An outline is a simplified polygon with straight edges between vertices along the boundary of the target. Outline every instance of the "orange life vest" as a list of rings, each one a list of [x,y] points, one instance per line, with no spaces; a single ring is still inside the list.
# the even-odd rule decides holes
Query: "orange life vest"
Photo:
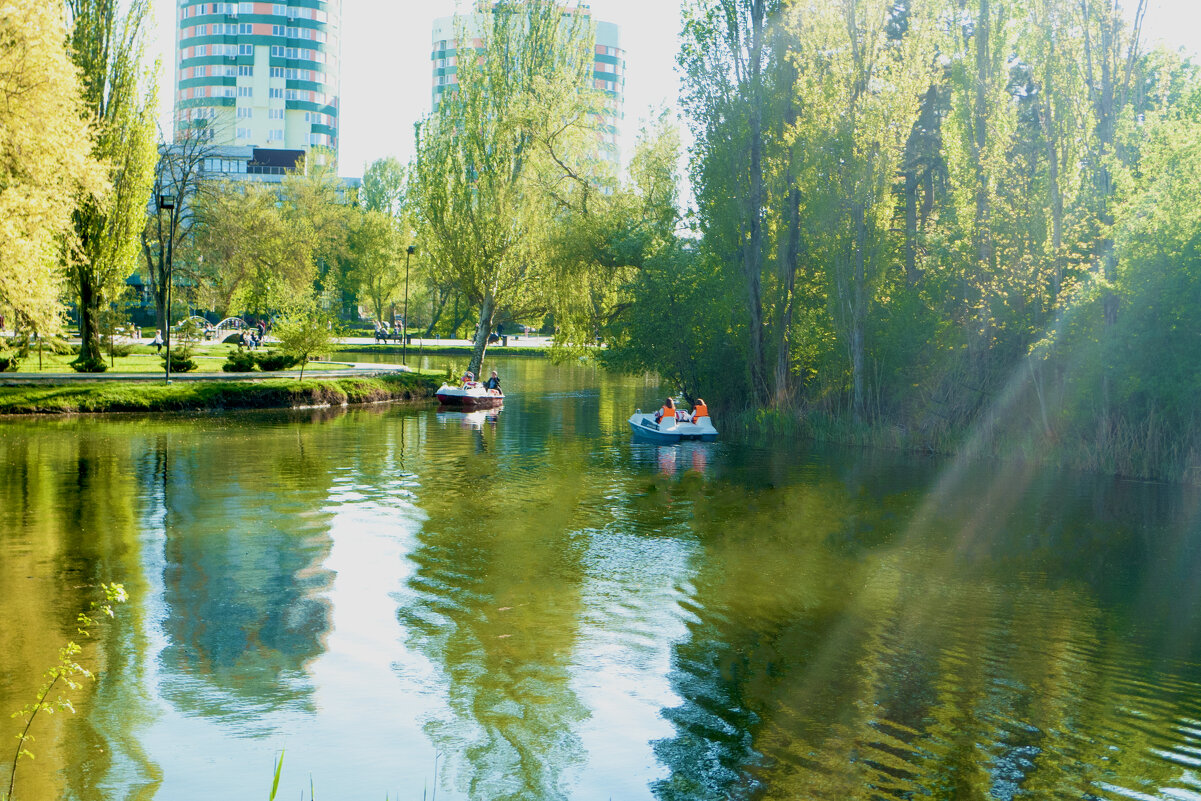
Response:
[[[664,420],[666,419],[675,420],[675,408],[664,405],[659,411],[658,416],[658,421]]]
[[[695,422],[705,417],[709,417],[709,413],[706,404],[698,404],[693,408],[692,419]]]

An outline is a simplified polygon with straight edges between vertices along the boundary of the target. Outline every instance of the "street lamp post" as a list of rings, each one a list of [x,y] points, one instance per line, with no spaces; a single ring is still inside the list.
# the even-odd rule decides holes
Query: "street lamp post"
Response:
[[[416,246],[411,244],[407,247],[406,256],[405,288],[404,303],[404,316],[402,324],[402,337],[403,341],[402,352],[402,365],[407,365],[407,346],[408,338],[407,334],[408,320],[409,260],[416,250]]]
[[[165,380],[168,385],[171,381],[170,376],[171,341],[170,326],[172,268],[174,229],[176,203],[174,195],[169,194],[163,194],[158,197],[159,211],[169,211],[168,240],[165,264],[166,297],[164,321],[164,340],[166,348],[165,369]]]

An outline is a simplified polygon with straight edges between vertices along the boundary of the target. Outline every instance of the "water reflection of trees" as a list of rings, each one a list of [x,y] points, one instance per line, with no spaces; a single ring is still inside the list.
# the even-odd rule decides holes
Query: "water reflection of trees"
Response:
[[[0,575],[0,614],[7,623],[0,627],[0,710],[4,711],[2,731],[11,731],[16,724],[6,714],[32,701],[45,671],[57,662],[57,650],[70,639],[86,647],[80,661],[105,676],[101,684],[85,683],[71,698],[80,709],[102,706],[112,685],[109,678],[138,680],[137,661],[144,645],[136,636],[142,611],[134,604],[120,609],[119,618],[101,627],[98,641],[79,637],[75,616],[97,599],[99,582],[122,581],[134,594],[145,584],[138,567],[137,476],[128,467],[137,447],[123,440],[113,441],[103,429],[85,420],[65,424],[10,422],[6,436],[0,438]],[[17,798],[59,798],[64,778],[78,799],[104,798],[103,778],[116,759],[128,759],[144,777],[153,770],[128,749],[114,748],[107,731],[90,716],[39,715],[32,749],[38,759],[22,762],[17,781]],[[131,704],[126,712],[132,720],[146,712]]]
[[[1100,797],[1106,790],[1152,794],[1174,785],[1187,795],[1201,789],[1185,767],[1197,764],[1197,671],[1177,662],[1165,672],[1130,640],[1129,610],[1151,608],[1192,585],[1178,581],[1151,593],[1146,576],[1180,575],[1180,568],[1163,570],[1160,548],[1147,549],[1147,510],[1127,497],[1110,509],[1111,488],[1080,481],[1048,491],[1043,482],[1027,481],[1028,491],[992,493],[986,476],[958,485],[961,495],[921,505],[915,493],[883,498],[841,474],[777,489],[759,486],[741,504],[746,516],[737,527],[729,525],[739,501],[717,492],[700,503],[694,525],[706,549],[695,578],[696,616],[688,640],[677,646],[672,681],[682,703],[664,712],[677,731],[655,749],[671,774],[653,788],[662,799],[774,798],[789,799]],[[1154,538],[1180,557],[1173,533],[1185,521],[1169,519]],[[1196,647],[1196,626],[1185,637]]]
[[[428,516],[419,547],[411,556],[416,568],[400,610],[401,621],[409,632],[409,644],[430,659],[443,675],[447,697],[446,714],[426,722],[426,731],[445,757],[447,777],[467,796],[480,799],[566,799],[570,777],[584,759],[577,729],[588,713],[571,687],[573,654],[579,634],[585,543],[575,535],[577,509],[596,492],[582,469],[582,457],[563,451],[551,452],[541,466],[513,465],[503,453],[486,458],[475,455],[471,431],[443,440],[442,453],[423,478],[418,502]]]

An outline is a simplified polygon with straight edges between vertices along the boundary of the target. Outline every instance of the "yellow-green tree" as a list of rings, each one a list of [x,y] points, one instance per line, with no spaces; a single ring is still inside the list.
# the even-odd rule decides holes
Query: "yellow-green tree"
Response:
[[[74,239],[71,214],[81,197],[102,203],[106,195],[103,170],[91,155],[91,132],[85,122],[79,96],[80,87],[64,46],[65,26],[61,8],[32,0],[12,0],[0,6],[0,100],[5,110],[0,122],[0,306],[13,310],[20,324],[43,333],[54,332],[60,325],[62,275],[60,267],[60,248]]]
[[[415,210],[422,226],[422,244],[432,268],[441,273],[480,312],[469,369],[478,372],[498,308],[519,309],[545,288],[550,262],[545,245],[553,216],[560,207],[548,190],[585,192],[595,169],[587,163],[595,147],[600,108],[590,90],[595,38],[588,15],[547,0],[501,0],[482,18],[478,58],[465,53],[458,59],[458,87],[444,97],[436,113],[421,124],[413,186]],[[461,28],[458,38],[464,45],[478,36]]]
[[[203,304],[219,310],[268,313],[300,306],[334,285],[331,273],[346,256],[348,210],[335,173],[322,167],[309,174],[288,175],[280,186],[247,182],[222,184],[205,189],[196,200],[194,229],[197,254],[204,256],[204,273],[198,277],[203,285]]]
[[[111,191],[105,197],[85,197],[75,212],[75,227],[79,242],[78,251],[69,257],[73,287],[79,303],[81,351],[74,365],[80,371],[103,371],[105,367],[100,345],[98,317],[103,306],[112,301],[122,289],[122,281],[135,270],[157,156],[155,125],[156,88],[153,72],[143,63],[149,0],[134,0],[125,6],[117,0],[66,0],[70,29],[68,48],[80,75],[84,108],[97,133],[92,154],[108,166]]]

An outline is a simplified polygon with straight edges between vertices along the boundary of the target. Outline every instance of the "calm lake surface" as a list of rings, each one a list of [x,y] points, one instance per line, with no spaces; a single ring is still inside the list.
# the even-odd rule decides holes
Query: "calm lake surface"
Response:
[[[632,443],[625,422],[634,407],[655,408],[661,394],[654,382],[530,359],[498,361],[510,398],[498,414],[474,416],[390,405],[353,411],[4,421],[0,423],[0,697],[0,778],[7,787],[12,712],[29,701],[103,580],[124,582],[132,598],[84,649],[100,678],[73,695],[78,714],[43,717],[34,726],[36,759],[21,763],[13,801],[56,799],[258,800],[269,796],[275,759],[285,753],[279,799],[422,799],[580,799],[1201,799],[1201,497],[1195,490],[886,453],[817,449],[786,441],[738,439],[665,447]]]

